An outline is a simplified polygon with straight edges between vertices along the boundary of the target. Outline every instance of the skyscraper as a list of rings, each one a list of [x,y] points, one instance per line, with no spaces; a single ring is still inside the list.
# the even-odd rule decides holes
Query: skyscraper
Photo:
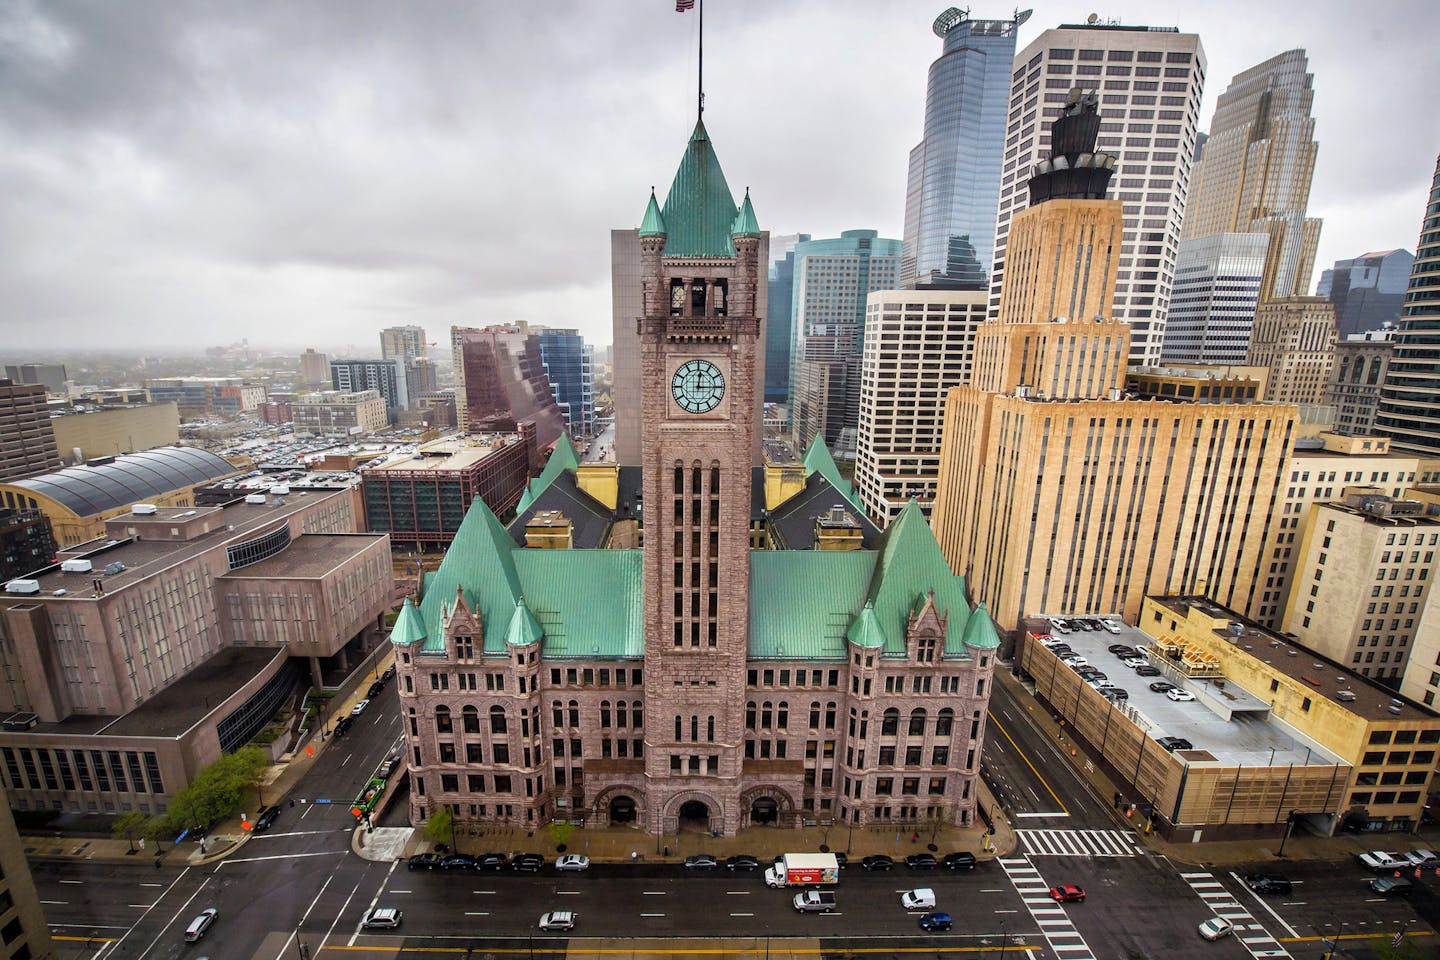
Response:
[[[1194,188],[1186,210],[1182,234],[1184,240],[1228,232],[1261,233],[1270,237],[1259,300],[1308,295],[1322,221],[1305,217],[1318,148],[1314,139],[1313,90],[1305,50],[1294,48],[1236,75],[1218,99],[1202,155],[1194,167]]]
[[[427,355],[426,333],[423,327],[411,325],[386,328],[381,330],[382,358],[387,359],[397,359],[407,362]]]
[[[324,353],[320,353],[311,348],[300,355],[301,373],[301,381],[308,385],[314,385],[327,384],[331,382],[331,377],[328,358]]]
[[[789,403],[791,398],[791,348],[793,340],[793,286],[796,245],[811,240],[811,234],[792,234],[771,237],[769,262],[766,325],[766,367],[763,399],[767,403]]]
[[[910,152],[906,202],[901,286],[931,285],[967,289],[984,289],[990,276],[1014,51],[1018,26],[1030,17],[1028,10],[1011,19],[971,20],[967,10],[951,7],[935,19],[932,29],[943,42],[943,54],[930,65],[923,140]]]
[[[1335,261],[1333,267],[1323,271],[1315,293],[1327,298],[1335,305],[1337,327],[1342,338],[1379,329],[1385,324],[1398,321],[1404,304],[1406,290],[1415,259],[1406,249],[1395,249],[1364,254],[1355,258]]]
[[[871,290],[897,288],[902,244],[896,240],[879,238],[875,230],[850,230],[836,238],[801,242],[796,247],[792,314],[794,334],[791,356],[792,430],[799,448],[807,448],[818,435],[832,449],[838,448],[853,460],[858,422],[860,361],[863,345],[866,298]]]
[[[1243,364],[1249,347],[1269,243],[1268,235],[1226,232],[1181,241],[1162,349],[1164,363],[1218,364]]]
[[[555,400],[541,352],[538,335],[522,324],[513,326],[497,325],[478,330],[464,330],[460,334],[464,395],[464,420],[467,432],[515,432],[526,421],[535,423],[537,443],[542,450],[550,446],[566,429],[565,419]]]
[[[42,384],[18,385],[7,379],[0,379],[0,481],[22,478],[52,470],[60,466],[60,457],[47,406],[46,390]]]
[[[587,345],[577,329],[537,328],[536,332],[542,359],[554,398],[564,415],[570,434],[575,437],[590,436],[594,429],[593,369],[593,347]]]
[[[1071,85],[1100,88],[1103,119],[1097,146],[1117,155],[1118,199],[1124,203],[1124,234],[1112,309],[1115,318],[1130,325],[1130,358],[1148,364],[1159,362],[1197,133],[1200,100],[1205,74],[1205,57],[1198,36],[1169,28],[1084,24],[1046,30],[1015,58],[996,238],[995,266],[990,289],[990,316],[998,316],[1011,219],[1028,204],[1026,178],[1050,146],[1046,125],[1060,113]]]
[[[1394,446],[1440,456],[1440,288],[1437,284],[1440,268],[1440,156],[1437,161],[1394,350],[1387,370],[1376,419],[1376,430],[1392,437]]]
[[[1336,334],[1333,305],[1323,297],[1291,296],[1259,303],[1245,365],[1268,368],[1264,400],[1301,405],[1321,403],[1326,393],[1335,359]]]
[[[376,390],[385,401],[388,415],[393,421],[396,412],[409,408],[409,397],[404,369],[401,360],[354,360],[339,359],[330,361],[332,389],[349,392]]]

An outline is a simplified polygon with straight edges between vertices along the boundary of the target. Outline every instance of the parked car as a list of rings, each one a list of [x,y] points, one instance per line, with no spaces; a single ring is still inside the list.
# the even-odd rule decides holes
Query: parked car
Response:
[[[909,855],[904,859],[907,867],[913,870],[932,870],[936,868],[937,864],[937,860],[932,854],[926,853],[919,853]]]
[[[379,677],[382,682],[387,682],[394,677],[396,671],[396,667],[393,663],[384,670]]]
[[[511,868],[517,872],[539,873],[543,868],[546,862],[544,855],[532,853],[521,854],[510,861]]]
[[[1135,668],[1136,674],[1143,677],[1149,677],[1160,676],[1161,672],[1159,668],[1148,664]]]
[[[568,931],[574,928],[577,913],[570,911],[552,911],[541,915],[538,926],[542,931]]]
[[[1083,657],[1075,654],[1069,654],[1061,657],[1061,661],[1072,667],[1080,666],[1089,666],[1089,661]]]
[[[1139,651],[1128,645],[1122,646],[1118,649],[1111,649],[1110,652],[1118,659],[1125,661],[1135,658],[1141,657]]]
[[[462,854],[455,854],[445,857],[440,863],[440,870],[447,872],[473,872],[476,868],[477,861],[474,856]]]
[[[555,865],[556,871],[567,872],[578,872],[588,870],[590,862],[587,856],[576,854],[565,854],[557,858]]]
[[[1049,894],[1052,899],[1060,903],[1083,903],[1087,897],[1084,889],[1077,885],[1071,884],[1063,884],[1051,888]]]
[[[1165,691],[1165,696],[1172,701],[1177,702],[1188,702],[1196,700],[1194,694],[1187,690],[1177,688],[1173,688]]]
[[[731,871],[755,871],[760,869],[760,862],[755,856],[741,854],[728,857],[725,861],[725,867]]]
[[[717,868],[719,864],[715,857],[704,854],[699,854],[686,857],[683,863],[684,868],[688,870],[713,870]]]
[[[1412,865],[1426,869],[1440,866],[1440,854],[1428,849],[1421,848],[1416,850],[1404,851],[1403,854]]]
[[[337,720],[333,732],[334,736],[338,737],[342,736],[346,733],[353,723],[353,716],[346,716]]]
[[[1058,658],[1063,658],[1064,656],[1073,654],[1072,648],[1067,644],[1061,643],[1050,648],[1053,654]]]
[[[1199,936],[1208,941],[1215,941],[1223,938],[1231,934],[1234,928],[1230,921],[1219,917],[1213,917],[1201,922],[1198,926]]]
[[[407,861],[408,870],[434,870],[442,867],[443,858],[433,853],[424,853],[411,856]]]
[[[1124,701],[1129,699],[1128,689],[1118,687],[1108,686],[1101,690],[1102,694],[1108,698],[1118,701]]]
[[[366,912],[362,918],[361,926],[365,929],[393,929],[399,927],[403,918],[403,914],[399,909],[391,907],[375,907]]]
[[[1160,681],[1155,681],[1149,684],[1149,688],[1152,692],[1161,693],[1165,693],[1171,690],[1176,689],[1175,685],[1167,681],[1162,680]]]
[[[919,922],[921,929],[932,932],[947,931],[952,929],[952,919],[949,913],[941,912],[929,912],[921,916]]]
[[[1413,866],[1403,854],[1378,850],[1359,854],[1358,858],[1362,865],[1373,871],[1386,871],[1407,869]]]
[[[1109,619],[1101,619],[1101,627],[1108,632],[1117,635],[1122,632],[1122,626]]]
[[[271,806],[263,808],[253,825],[253,832],[264,832],[270,828],[279,816],[280,810],[279,806]]]
[[[1168,751],[1185,750],[1193,749],[1193,744],[1185,738],[1166,736],[1157,739],[1161,746]]]
[[[486,852],[476,859],[475,870],[502,870],[509,866],[509,861],[506,854],[498,852]]]
[[[376,681],[369,687],[366,695],[366,699],[372,699],[383,693],[384,688],[384,684],[378,681]]]
[[[1098,690],[1104,690],[1108,688],[1113,688],[1115,685],[1102,674],[1099,674],[1085,678],[1087,683]]]
[[[1142,656],[1136,656],[1132,657],[1125,657],[1122,661],[1127,667],[1136,668],[1148,665],[1148,660]]]
[[[902,892],[901,900],[902,906],[908,910],[933,910],[936,904],[936,898],[933,888],[918,888]]]
[[[944,867],[951,870],[974,870],[977,860],[973,853],[966,851],[947,853],[941,862]]]
[[[871,871],[887,871],[893,869],[894,865],[894,861],[890,856],[883,855],[873,855],[864,857],[861,862],[862,869]]]
[[[354,704],[351,711],[351,716],[354,717],[358,716],[363,713],[368,706],[369,700],[367,699],[361,699]]]
[[[403,756],[399,753],[395,753],[385,759],[380,766],[378,772],[381,777],[387,778],[398,769],[403,761]]]
[[[1057,633],[1064,635],[1071,633],[1070,629],[1064,620],[1060,618],[1051,618],[1050,622],[1053,630]]]
[[[1288,894],[1292,892],[1292,884],[1290,880],[1283,876],[1271,874],[1253,874],[1244,876],[1243,880],[1248,888],[1258,893]]]
[[[1135,649],[1130,644],[1122,644],[1118,643],[1109,645],[1107,649],[1109,653],[1117,655],[1127,654]]]

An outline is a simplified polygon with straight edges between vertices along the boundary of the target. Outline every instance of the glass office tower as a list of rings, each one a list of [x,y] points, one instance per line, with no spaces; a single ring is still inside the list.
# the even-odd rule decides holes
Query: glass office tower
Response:
[[[910,153],[903,244],[901,284],[978,290],[989,282],[992,261],[1017,27],[1029,17],[1028,10],[1009,20],[970,20],[968,12],[952,7],[937,17],[932,29],[943,41],[943,52],[929,70],[924,138]]]

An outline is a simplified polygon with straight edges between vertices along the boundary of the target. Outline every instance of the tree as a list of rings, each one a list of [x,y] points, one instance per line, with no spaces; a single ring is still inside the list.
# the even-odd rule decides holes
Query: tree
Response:
[[[264,749],[253,744],[242,748],[222,760],[227,766],[227,771],[247,787],[253,787],[256,793],[256,806],[257,810],[263,806],[263,786],[265,782],[265,774],[269,766],[269,757]]]
[[[442,805],[432,815],[425,825],[424,832],[429,838],[437,843],[449,845],[454,837],[454,828],[453,817],[449,807]]]
[[[117,837],[123,837],[129,841],[130,853],[136,853],[135,841],[143,835],[148,822],[147,816],[140,811],[134,809],[120,813],[112,824],[112,834]]]
[[[928,815],[924,822],[924,828],[929,834],[929,842],[933,847],[941,829],[948,824],[946,805],[941,805],[934,808],[934,812]]]
[[[162,843],[168,838],[175,836],[177,831],[174,830],[167,816],[158,815],[148,818],[144,823],[143,836],[154,843],[157,857],[163,853]]]
[[[564,820],[552,820],[546,827],[558,850],[563,851],[574,832],[575,828],[573,824]]]

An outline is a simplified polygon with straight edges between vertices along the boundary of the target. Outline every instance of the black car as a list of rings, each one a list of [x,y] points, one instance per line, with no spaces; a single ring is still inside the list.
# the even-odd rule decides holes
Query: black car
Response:
[[[937,864],[937,859],[931,854],[927,853],[911,854],[905,858],[906,866],[913,870],[931,870],[936,868]]]
[[[408,870],[434,870],[441,867],[443,861],[439,855],[432,853],[424,853],[411,856],[407,861]]]
[[[396,670],[396,666],[392,663],[386,670],[381,673],[380,678],[381,682],[387,682],[394,677]]]
[[[462,854],[455,854],[445,857],[440,863],[440,870],[447,872],[467,872],[475,870],[477,862],[475,857]]]
[[[1161,671],[1156,667],[1148,664],[1141,666],[1135,667],[1135,672],[1138,676],[1147,677],[1161,676]]]
[[[518,872],[538,872],[543,869],[546,861],[543,855],[532,853],[526,853],[518,856],[510,861],[511,868]]]
[[[1149,684],[1149,689],[1153,692],[1160,693],[1164,693],[1170,690],[1175,689],[1175,685],[1167,681],[1155,681]]]
[[[1193,749],[1192,743],[1184,738],[1169,736],[1157,739],[1161,746],[1168,751],[1185,750]]]
[[[944,867],[951,870],[973,870],[976,865],[976,858],[973,853],[963,851],[961,852],[953,852],[946,855],[941,862]]]
[[[506,868],[509,864],[508,858],[505,854],[496,852],[487,852],[479,857],[476,862],[475,867],[478,870],[501,870]]]
[[[1284,876],[1269,874],[1251,874],[1243,878],[1246,885],[1252,890],[1259,893],[1288,894],[1292,892],[1292,882]]]
[[[726,859],[725,865],[728,870],[735,871],[755,871],[760,869],[760,863],[757,858],[749,855],[735,855]]]
[[[845,869],[848,865],[848,855],[842,852],[838,852],[833,854],[836,859],[838,866],[841,870]]]
[[[1110,651],[1116,658],[1121,660],[1138,657],[1142,656],[1138,650],[1128,646],[1125,646],[1120,649],[1111,648]]]
[[[336,722],[334,728],[334,736],[339,737],[345,734],[353,723],[353,717],[347,715]]]
[[[887,871],[893,869],[895,864],[892,858],[886,855],[871,855],[863,858],[861,862],[862,868],[866,870],[880,870]]]
[[[253,831],[258,833],[268,830],[279,816],[280,810],[279,806],[271,806],[263,809],[253,825]]]
[[[1122,653],[1130,651],[1133,649],[1130,645],[1124,644],[1111,644],[1107,649],[1112,654],[1120,655]]]
[[[1114,700],[1129,700],[1129,695],[1127,689],[1116,687],[1102,688],[1101,693],[1109,699]]]
[[[372,699],[380,695],[384,690],[384,684],[378,681],[376,681],[369,686],[365,699]]]

